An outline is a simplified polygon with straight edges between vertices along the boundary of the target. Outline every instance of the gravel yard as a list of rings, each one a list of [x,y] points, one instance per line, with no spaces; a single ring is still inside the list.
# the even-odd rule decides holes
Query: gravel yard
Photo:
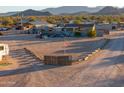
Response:
[[[42,60],[44,55],[57,54],[62,54],[71,55],[74,60],[76,60],[83,57],[84,56],[92,52],[98,48],[99,48],[104,44],[106,40],[102,38],[85,39],[82,38],[72,39],[73,38],[64,40],[50,41],[46,41],[46,43],[40,43],[40,42],[36,44],[33,44],[25,47],[31,51],[40,58],[41,58]]]
[[[50,87],[59,86],[63,86],[61,87],[68,86],[120,86],[124,85],[123,82],[123,78],[120,76],[124,75],[123,70],[123,55],[123,44],[124,45],[123,41],[124,37],[122,36],[118,36],[112,40],[110,42],[106,47],[106,48],[90,58],[89,60],[85,61],[84,61],[80,64],[69,66],[60,66],[44,65],[41,61],[31,54],[26,52],[24,49],[25,47],[29,49],[42,59],[43,59],[43,55],[52,54],[63,54],[65,49],[65,53],[72,55],[75,59],[94,50],[99,47],[102,46],[105,41],[103,38],[66,38],[65,42],[70,43],[65,48],[64,44],[64,40],[62,39],[48,39],[44,40],[33,38],[36,36],[28,35],[12,35],[8,36],[4,36],[0,37],[0,43],[2,43],[9,44],[10,50],[10,54],[11,60],[8,61],[14,62],[13,67],[3,68],[5,69],[0,69],[0,82],[0,86],[30,86],[52,86]],[[118,64],[118,66],[117,67],[114,65]],[[120,69],[116,68],[119,66]]]
[[[25,35],[21,34],[23,35],[14,35],[4,36],[0,37],[0,42],[3,43],[3,42],[7,44],[9,44],[10,48],[10,52],[14,50],[19,49],[26,48],[32,52],[39,58],[42,60],[43,60],[44,55],[56,54],[57,56],[57,54],[70,55],[72,56],[73,60],[77,60],[82,58],[86,56],[98,48],[99,48],[104,44],[106,40],[102,37],[96,38],[57,38],[41,39],[35,38],[35,35]]]

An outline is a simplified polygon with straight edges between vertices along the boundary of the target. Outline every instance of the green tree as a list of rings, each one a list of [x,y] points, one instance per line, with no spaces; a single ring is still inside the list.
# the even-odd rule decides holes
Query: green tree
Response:
[[[74,20],[74,24],[81,24],[81,21],[79,20]]]

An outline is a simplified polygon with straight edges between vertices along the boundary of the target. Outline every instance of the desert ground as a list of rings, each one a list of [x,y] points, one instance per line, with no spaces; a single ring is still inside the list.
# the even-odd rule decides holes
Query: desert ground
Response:
[[[65,53],[73,56],[73,59],[77,59],[88,53],[93,51],[101,46],[105,42],[104,37],[92,38],[70,38],[60,39],[62,38],[54,39],[46,39],[46,40],[35,38],[35,36],[33,35],[12,35],[0,36],[0,43],[4,43],[9,45],[10,49],[10,54],[8,60],[12,63],[11,66],[8,66],[0,67],[0,86],[21,87],[36,86],[47,87],[68,87],[66,86],[71,87],[73,86],[78,87],[84,87],[88,86],[92,87],[99,86],[97,87],[112,86],[124,86],[124,71],[123,73],[124,67],[124,56],[123,58],[124,52],[124,32],[119,31],[121,32],[112,32],[112,33],[108,38],[110,39],[109,43],[105,46],[103,50],[96,54],[86,61],[83,61],[79,64],[74,65],[70,66],[60,66],[48,65],[44,65],[42,60],[44,55],[50,54],[54,54]],[[27,52],[24,48],[26,48],[33,52],[36,56],[33,55]],[[68,42],[68,46],[64,47],[64,42]],[[40,59],[36,58],[37,55]]]

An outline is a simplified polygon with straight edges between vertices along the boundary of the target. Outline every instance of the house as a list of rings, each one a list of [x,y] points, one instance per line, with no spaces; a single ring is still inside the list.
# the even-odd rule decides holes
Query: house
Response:
[[[117,30],[118,26],[118,24],[114,23],[108,24],[110,23],[98,23],[100,24],[96,24],[96,29],[98,37],[99,36],[101,36],[105,34],[109,34],[110,31],[114,31]]]
[[[31,26],[31,29],[28,30],[28,33],[33,34],[39,34],[43,31],[49,31],[50,29],[53,25],[46,22],[47,21],[36,20],[28,23],[31,24],[32,28]]]
[[[90,31],[94,25],[94,23],[90,22],[92,23],[75,24],[67,24],[64,26],[64,30],[66,31],[79,32],[77,31],[81,32],[82,35],[85,36],[87,35],[88,31]],[[110,31],[115,30],[118,28],[118,25],[113,23],[111,24],[104,24],[106,23],[102,24],[104,23],[98,23],[100,24],[95,24],[97,35],[98,36],[102,36],[106,34],[109,34]]]
[[[102,23],[98,23],[100,24],[96,24],[96,28],[97,30],[102,29],[111,31],[112,30],[116,30],[118,26],[118,24],[113,23],[109,24],[108,22],[108,24]]]
[[[58,31],[58,32],[63,30],[64,27],[54,27],[53,29],[54,31]]]
[[[82,35],[85,36],[87,35],[88,31],[90,31],[94,25],[95,24],[65,24],[64,29],[64,31],[79,32],[81,32]]]
[[[14,29],[17,30],[28,30],[33,28],[34,26],[32,24],[28,23],[20,24],[21,23],[14,25]]]
[[[124,22],[120,22],[119,25],[118,25],[120,30],[124,30]]]
[[[40,27],[46,26],[47,22],[39,20],[35,20],[37,21],[29,22],[37,28],[41,28]]]
[[[46,27],[46,26],[51,27],[53,26],[53,24],[49,24],[48,22],[40,20],[35,20],[37,21],[29,22],[37,28]]]
[[[82,23],[80,24],[94,24],[98,21],[94,20],[84,20],[80,22]],[[74,24],[75,20],[71,20],[70,22],[69,20],[69,24]]]
[[[15,24],[13,27],[15,30],[28,30],[33,28],[35,26],[31,24],[30,21],[25,19],[26,20],[22,20]]]

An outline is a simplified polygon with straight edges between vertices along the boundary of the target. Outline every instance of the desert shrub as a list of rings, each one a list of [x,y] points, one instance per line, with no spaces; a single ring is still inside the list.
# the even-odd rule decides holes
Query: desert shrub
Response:
[[[4,35],[1,33],[0,31],[0,35]]]

